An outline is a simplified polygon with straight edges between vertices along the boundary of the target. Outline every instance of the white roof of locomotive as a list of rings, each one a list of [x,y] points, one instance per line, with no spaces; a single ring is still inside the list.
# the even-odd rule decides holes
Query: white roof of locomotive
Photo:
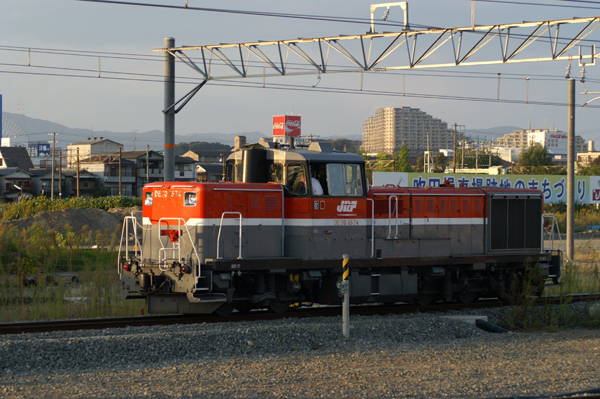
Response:
[[[313,142],[308,148],[304,147],[272,147],[273,143],[266,143],[259,147],[258,145],[247,147],[248,148],[263,149],[267,151],[267,159],[277,161],[283,163],[294,161],[324,162],[331,163],[342,163],[365,164],[364,159],[358,154],[333,150],[329,143],[317,142]],[[227,159],[242,159],[243,149],[233,152]]]

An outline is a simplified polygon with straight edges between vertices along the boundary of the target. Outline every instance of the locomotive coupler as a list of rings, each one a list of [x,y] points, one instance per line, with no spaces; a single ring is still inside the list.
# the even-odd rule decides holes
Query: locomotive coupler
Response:
[[[137,259],[131,256],[123,266],[123,270],[128,271],[135,275],[136,277],[141,273],[141,269],[139,265],[139,263]]]

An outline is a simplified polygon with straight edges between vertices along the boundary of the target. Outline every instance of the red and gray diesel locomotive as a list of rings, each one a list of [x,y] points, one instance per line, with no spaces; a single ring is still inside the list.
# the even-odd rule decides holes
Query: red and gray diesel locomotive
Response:
[[[280,313],[292,306],[312,304],[339,304],[343,298],[336,285],[341,279],[343,254],[350,256],[350,297],[352,303],[380,303],[413,302],[425,305],[437,300],[470,302],[480,297],[508,298],[526,261],[536,264],[544,278],[557,280],[560,276],[561,256],[559,251],[544,249],[543,228],[543,199],[541,191],[522,189],[444,187],[429,188],[370,187],[365,176],[365,161],[357,154],[334,151],[329,143],[313,142],[307,147],[282,146],[271,143],[249,145],[231,154],[225,164],[223,182],[192,183],[182,182],[151,183],[145,186],[141,243],[134,217],[127,217],[123,234],[131,237],[121,254],[118,266],[124,298],[146,298],[149,313],[216,313],[226,315],[236,309],[241,312],[256,308],[267,308]]]

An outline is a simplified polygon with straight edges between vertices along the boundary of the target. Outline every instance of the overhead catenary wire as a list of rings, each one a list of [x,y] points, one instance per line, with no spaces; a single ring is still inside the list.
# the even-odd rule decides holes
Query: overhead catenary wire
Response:
[[[34,50],[44,54],[61,55],[73,55],[77,56],[111,58],[125,60],[162,62],[162,55],[138,55],[130,54],[72,50],[46,49],[38,48]],[[310,18],[327,22],[370,23],[369,19],[360,18],[324,17],[299,14],[268,13],[238,10],[213,9],[188,7],[193,10],[212,12],[229,12],[249,15],[303,19]],[[115,71],[102,71],[102,79],[145,82],[156,82],[163,83],[162,75]],[[401,74],[409,74],[413,76],[438,76],[450,78],[486,79],[496,78],[497,72],[464,72],[464,74],[477,75],[480,76],[461,76],[462,72],[431,71],[430,73],[405,71]],[[82,68],[74,68],[43,66],[34,66],[38,68],[48,68],[58,71],[62,70],[73,72],[69,74],[49,74],[14,71],[0,71],[0,73],[16,73],[75,78],[86,78],[93,77],[99,80],[98,76],[91,76],[79,75],[75,72],[87,73],[98,72],[98,70],[89,70]],[[351,89],[330,88],[324,87],[317,88],[305,86],[298,86],[289,90],[336,93],[341,90],[345,93],[379,96],[392,96],[398,94],[376,91],[357,91],[353,93]],[[172,8],[183,8],[176,6],[151,4],[119,1],[97,0],[73,0],[88,2],[113,4],[152,6]],[[219,85],[233,87],[255,88],[252,83],[236,84],[221,79],[221,83],[211,82],[212,85]],[[563,80],[565,76],[547,76],[527,74],[532,80]],[[463,97],[460,101],[483,101],[504,102],[510,100]],[[198,78],[180,78],[177,83],[182,84],[198,84]],[[503,73],[502,80],[519,80],[523,74],[509,74]],[[284,85],[269,83],[266,88],[280,90],[288,89],[289,85]],[[23,51],[28,51],[28,49],[9,46],[0,46],[0,50]],[[436,98],[435,95],[408,93],[408,96],[428,96],[422,98]],[[454,100],[462,97],[437,95],[437,99],[445,99]],[[543,102],[537,103],[529,102],[530,104],[559,106],[562,104]],[[521,3],[511,1],[489,0],[489,2],[504,3]],[[300,71],[315,71],[309,68],[291,68]],[[389,26],[399,26],[397,22],[390,21]],[[599,3],[586,1],[571,1],[579,3]],[[415,27],[426,27],[428,26],[411,23]],[[537,3],[523,3],[523,5],[536,5]],[[593,79],[587,79],[588,82],[600,82]],[[400,74],[397,72],[384,72],[388,74]],[[591,105],[587,108],[595,108],[599,106]],[[552,6],[547,4],[537,4],[541,6]],[[290,63],[290,65],[302,65],[298,64]],[[513,34],[513,38],[519,35]]]
[[[549,106],[566,106],[567,104],[559,102],[535,101],[530,101],[511,99],[499,99],[479,97],[468,97],[447,95],[397,92],[369,90],[349,89],[320,86],[319,87],[283,84],[271,83],[265,86],[260,82],[246,82],[242,83],[238,82],[221,80],[217,82],[211,82],[211,86],[218,86],[244,88],[282,90],[332,93],[376,96],[397,97],[409,97],[445,100],[487,102],[518,104],[540,105]],[[102,79],[131,80],[164,83],[163,81],[146,79],[130,79],[115,77],[105,77],[99,78],[95,76],[52,74],[46,74],[22,72],[2,71],[0,69],[0,73],[15,73],[54,76],[71,77]],[[590,105],[586,108],[600,108],[600,105]]]
[[[343,17],[331,16],[323,16],[304,14],[278,13],[273,12],[232,9],[226,9],[203,7],[193,7],[193,6],[162,4],[138,2],[110,0],[72,0],[74,1],[115,5],[161,8],[166,9],[173,9],[219,13],[237,14],[253,16],[270,17],[311,20],[327,22],[356,23],[371,24],[370,19],[364,18]],[[576,9],[585,9],[600,10],[600,3],[592,1],[578,0],[557,0],[568,3],[597,4],[597,7],[587,5],[567,4],[554,4],[536,3],[512,0],[476,0],[480,2],[507,4],[543,7],[552,7]],[[385,25],[387,21],[378,21],[378,24]]]

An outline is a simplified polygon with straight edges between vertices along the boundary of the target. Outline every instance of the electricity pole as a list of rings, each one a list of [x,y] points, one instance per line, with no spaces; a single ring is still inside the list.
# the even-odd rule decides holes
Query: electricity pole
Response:
[[[122,147],[119,147],[119,161],[118,165],[119,179],[119,196],[122,196],[122,171],[121,167],[122,151]]]
[[[465,125],[457,125],[457,123],[455,123],[454,126],[454,135],[453,152],[454,150],[453,159],[453,173],[456,173],[456,154],[457,146],[456,148],[457,138],[457,129],[460,128],[464,130],[465,129]]]
[[[78,199],[80,195],[80,164],[79,151],[79,147],[77,147],[77,166],[76,185],[76,193]]]
[[[52,161],[51,182],[51,200],[53,200],[54,192],[54,180],[55,160],[55,150],[56,138],[57,132],[51,132],[53,133],[48,133],[48,134],[53,136],[52,143]]]
[[[164,77],[164,87],[165,91],[164,100],[164,171],[163,181],[175,181],[175,173],[174,169],[175,165],[175,106],[175,58],[170,52],[165,52]],[[165,48],[175,47],[175,39],[169,37],[164,39]]]
[[[568,81],[568,143],[567,166],[567,244],[567,259],[572,262],[574,259],[574,172],[575,150],[574,146],[575,124],[575,80],[571,77]]]

